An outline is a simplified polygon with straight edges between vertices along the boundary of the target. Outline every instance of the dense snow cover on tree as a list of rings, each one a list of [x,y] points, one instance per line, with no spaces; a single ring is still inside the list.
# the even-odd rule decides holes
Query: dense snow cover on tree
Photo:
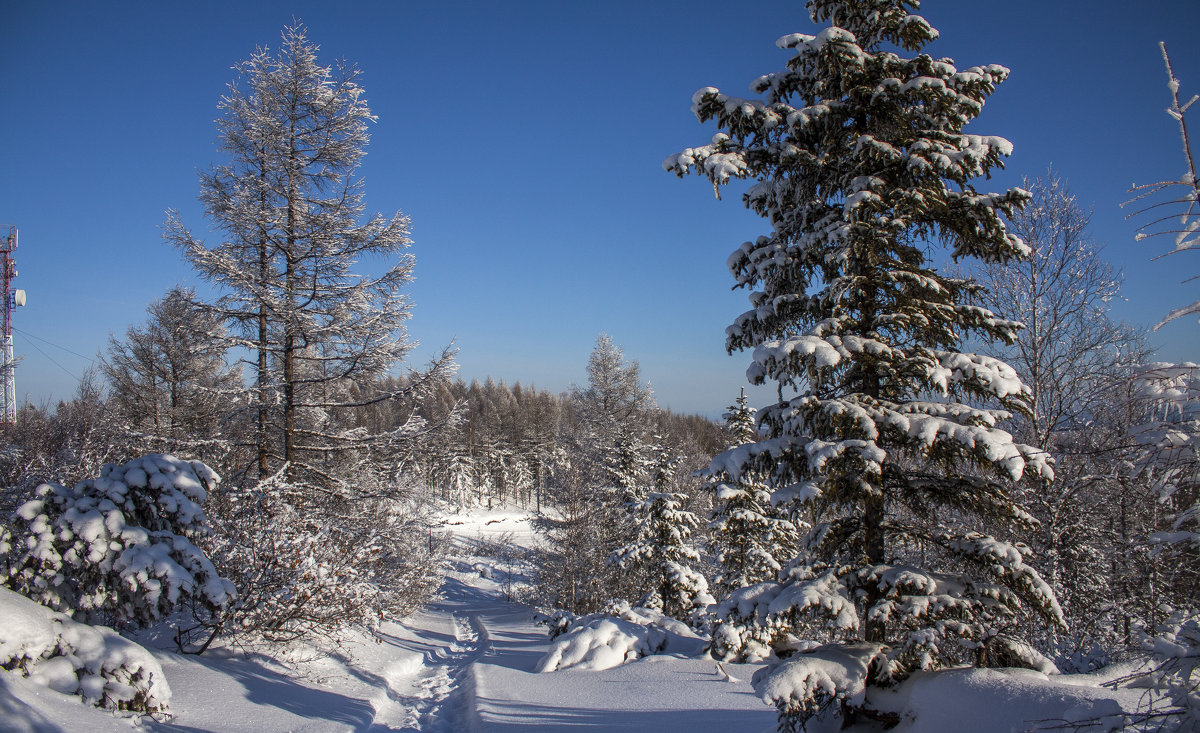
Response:
[[[0,668],[17,671],[32,681],[64,694],[81,696],[85,703],[105,708],[146,712],[164,712],[172,696],[159,661],[147,650],[103,626],[91,626],[74,621],[66,614],[55,612],[7,589],[0,589]]]
[[[701,561],[700,553],[692,546],[692,533],[701,522],[695,514],[682,508],[687,495],[669,491],[675,464],[661,451],[654,469],[651,491],[626,503],[635,525],[635,533],[630,543],[616,550],[609,561],[627,570],[641,571],[649,587],[638,603],[675,618],[686,618],[713,603],[707,580],[697,569]]]
[[[967,335],[1012,342],[1019,325],[972,303],[973,283],[933,270],[925,242],[941,237],[954,257],[996,262],[1029,256],[1029,248],[1005,228],[1005,219],[1030,198],[1027,192],[980,193],[970,184],[1012,152],[1004,138],[961,132],[1009,71],[997,64],[958,70],[949,59],[898,56],[891,47],[917,52],[938,35],[907,0],[810,0],[812,20],[832,24],[818,33],[783,35],[778,45],[794,54],[783,71],[759,77],[751,86],[763,99],[742,99],[706,86],[692,97],[697,119],[719,126],[711,142],[667,158],[663,167],[682,176],[695,171],[719,189],[733,178],[754,179],[743,202],[770,223],[772,233],[738,247],[727,262],[739,285],[750,289],[751,308],[726,329],[728,350],[752,349],[751,383],[778,382],[782,400],[759,413],[765,439],[719,455],[711,468],[734,477],[761,469],[776,489],[807,501],[817,516],[800,556],[781,576],[781,589],[753,614],[833,639],[864,638],[837,655],[848,668],[862,666],[867,682],[890,684],[915,671],[968,661],[979,665],[1021,663],[1010,636],[1031,612],[1061,626],[1063,617],[1051,589],[1028,563],[1021,546],[978,532],[971,516],[1012,531],[1036,523],[1015,499],[1012,483],[1050,481],[1054,475],[1046,453],[1014,440],[998,423],[1029,408],[1029,393],[1012,368],[998,359],[959,350]],[[818,695],[824,684],[773,698],[787,725],[799,725],[833,697]],[[757,689],[778,689],[768,674]]]
[[[801,519],[790,512],[793,503],[785,500],[774,506],[769,484],[755,470],[745,470],[735,479],[718,472],[709,476],[714,502],[709,524],[709,551],[714,555],[719,569],[713,585],[725,594],[758,582],[775,579],[783,566],[794,554]],[[744,391],[724,416],[735,446],[757,442],[757,423]]]
[[[179,606],[186,606],[200,617],[210,619],[228,607],[236,597],[233,585],[219,575],[211,560],[193,542],[211,531],[201,505],[220,480],[204,463],[182,460],[170,455],[152,454],[120,465],[108,464],[98,478],[84,480],[71,487],[45,483],[37,489],[37,497],[19,507],[12,531],[0,535],[0,564],[6,584],[55,610],[127,624],[143,625],[162,620]]]

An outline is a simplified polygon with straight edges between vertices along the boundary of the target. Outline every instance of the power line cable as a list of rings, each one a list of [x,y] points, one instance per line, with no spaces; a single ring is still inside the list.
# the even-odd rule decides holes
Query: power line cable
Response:
[[[30,343],[30,345],[47,359],[57,366],[70,376],[78,382],[79,378],[49,355],[34,343]]]
[[[13,331],[46,344],[88,361],[95,364],[95,361],[91,358],[78,353],[72,350],[54,343],[25,331],[14,326]]]

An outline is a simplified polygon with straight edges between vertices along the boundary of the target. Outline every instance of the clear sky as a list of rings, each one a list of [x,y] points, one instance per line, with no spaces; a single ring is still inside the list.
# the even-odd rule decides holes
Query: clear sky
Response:
[[[813,29],[801,2],[627,1],[464,2],[44,2],[0,1],[0,222],[21,228],[16,286],[29,291],[29,304],[15,315],[18,398],[51,402],[72,395],[77,378],[108,338],[145,319],[145,306],[176,283],[200,285],[182,258],[160,239],[164,210],[176,207],[195,232],[207,231],[196,199],[198,170],[220,161],[213,122],[233,65],[262,44],[276,47],[280,29],[294,17],[304,21],[324,63],[343,57],[361,66],[366,97],[379,117],[363,168],[369,210],[410,214],[417,265],[411,333],[421,341],[417,361],[455,339],[463,378],[517,380],[557,391],[585,380],[585,362],[598,333],[606,332],[641,364],[661,406],[717,415],[743,384],[748,354],[724,354],[724,327],[747,306],[723,264],[731,250],[764,231],[763,222],[743,209],[735,190],[718,203],[702,178],[677,179],[660,168],[664,157],[712,136],[690,113],[690,96],[702,85],[744,95],[755,76],[781,69],[789,54],[774,47],[779,35]],[[1183,171],[1178,131],[1163,111],[1169,102],[1157,41],[1166,40],[1185,93],[1200,93],[1200,3],[1195,0],[927,0],[921,12],[943,35],[928,51],[966,66],[998,62],[1013,69],[971,130],[1008,137],[1016,146],[1006,171],[977,187],[997,189],[1054,166],[1086,206],[1094,207],[1093,234],[1125,277],[1124,301],[1114,305],[1116,317],[1149,327],[1170,309],[1198,298],[1200,259],[1183,255],[1151,261],[1169,242],[1136,243],[1122,203],[1131,184],[1178,177]],[[1152,336],[1162,359],[1200,361],[1200,326],[1177,321]]]

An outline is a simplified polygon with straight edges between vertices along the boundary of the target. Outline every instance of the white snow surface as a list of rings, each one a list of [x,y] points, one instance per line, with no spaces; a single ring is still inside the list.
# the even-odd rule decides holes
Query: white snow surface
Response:
[[[573,668],[537,673],[538,664],[554,647],[544,627],[534,624],[533,609],[506,599],[525,569],[508,559],[498,563],[492,555],[500,546],[531,547],[537,543],[527,512],[507,509],[445,515],[445,529],[454,533],[456,553],[448,565],[440,595],[429,607],[400,622],[384,622],[378,639],[356,635],[330,654],[303,647],[259,650],[215,649],[200,657],[153,651],[171,688],[170,719],[138,718],[94,708],[13,671],[0,671],[0,731],[55,733],[63,731],[226,731],[233,733],[433,731],[439,733],[630,731],[700,733],[735,730],[764,733],[775,730],[776,713],[756,696],[749,681],[764,664],[718,664],[693,649],[650,655],[603,670]],[[1108,690],[1105,675],[1048,675],[1024,670],[962,670],[917,674],[894,690],[867,690],[869,704],[901,715],[897,731],[997,733],[1040,729],[1050,720],[1099,723],[1079,730],[1110,730],[1121,710],[1135,710],[1145,690]],[[0,606],[0,629],[25,628],[19,613]],[[5,635],[7,644],[39,644],[36,632]]]

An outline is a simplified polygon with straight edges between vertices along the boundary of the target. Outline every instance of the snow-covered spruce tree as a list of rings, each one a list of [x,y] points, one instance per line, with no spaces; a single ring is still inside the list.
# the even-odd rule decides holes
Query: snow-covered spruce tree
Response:
[[[337,414],[398,396],[373,389],[379,378],[395,367],[412,348],[403,331],[411,307],[400,289],[412,280],[413,258],[407,254],[409,219],[401,214],[362,220],[364,188],[356,173],[368,140],[367,124],[374,121],[358,83],[359,70],[343,63],[335,69],[320,65],[304,28],[296,23],[284,29],[278,53],[262,49],[237,67],[239,78],[220,101],[220,146],[230,159],[202,176],[200,200],[223,240],[211,248],[192,236],[173,211],[167,219],[165,238],[181,250],[199,274],[224,293],[209,308],[230,326],[228,344],[248,350],[253,383],[250,408],[255,426],[253,472],[263,480],[285,466],[289,482],[320,485],[325,491],[354,493],[354,487],[329,468],[331,460],[412,436],[412,426],[402,426],[381,435],[362,430]],[[374,258],[390,263],[377,278],[355,273],[352,268]],[[444,353],[430,369],[443,374],[451,365],[449,353]],[[430,380],[409,379],[408,390]],[[361,387],[354,399],[349,386]]]
[[[714,507],[709,524],[709,548],[720,568],[713,587],[722,596],[756,583],[775,579],[783,566],[794,555],[796,526],[772,506],[770,488],[758,471],[746,470],[735,480],[720,474],[709,476],[710,485],[714,493]],[[724,416],[734,447],[755,443],[758,438],[755,414],[743,390]]]
[[[699,552],[692,546],[691,535],[700,522],[695,514],[683,508],[687,495],[671,491],[675,462],[661,449],[654,466],[651,490],[640,496],[633,494],[628,507],[636,529],[632,542],[617,550],[609,557],[609,563],[645,578],[648,586],[639,602],[641,606],[655,610],[673,618],[685,620],[694,612],[712,603],[706,578],[694,568],[702,561]]]
[[[212,623],[235,599],[234,585],[219,575],[212,561],[192,542],[211,533],[202,505],[217,486],[220,478],[202,462],[181,460],[170,455],[152,454],[121,465],[108,464],[98,478],[81,481],[72,487],[45,483],[37,489],[37,497],[18,508],[12,531],[0,534],[0,567],[5,585],[57,611],[81,615],[84,620],[125,625],[145,625],[160,621],[180,606],[192,607],[201,623]]]
[[[694,95],[694,113],[721,129],[710,144],[669,157],[663,167],[681,176],[695,170],[719,188],[733,178],[754,179],[743,202],[770,222],[772,233],[742,245],[728,260],[739,285],[751,289],[751,308],[727,329],[728,350],[753,349],[750,382],[777,381],[782,401],[761,411],[765,440],[719,455],[712,468],[736,476],[758,468],[820,512],[802,553],[777,586],[734,601],[745,615],[786,621],[849,642],[798,655],[759,676],[758,690],[780,707],[782,725],[795,727],[836,699],[843,704],[866,684],[894,682],[911,671],[966,661],[987,665],[1017,663],[1032,650],[1004,632],[1030,609],[1056,624],[1063,617],[1051,590],[1015,546],[974,530],[976,517],[996,526],[1034,523],[1010,495],[1012,481],[1052,479],[1046,454],[1019,443],[996,425],[1013,411],[1027,412],[1029,395],[1012,368],[995,359],[958,350],[969,333],[1011,342],[1019,325],[969,303],[973,283],[937,272],[930,264],[932,241],[946,242],[953,257],[998,261],[1029,255],[1029,248],[1005,229],[1004,219],[1029,198],[1024,190],[979,194],[970,181],[999,165],[1012,146],[1002,138],[962,133],[1008,70],[994,65],[959,70],[948,60],[921,54],[908,58],[889,49],[919,50],[938,36],[909,0],[810,0],[812,20],[832,24],[815,35],[789,34],[778,45],[796,52],[783,71],[761,77],[751,87],[763,99],[745,100],[706,87]],[[832,690],[822,665],[842,668]]]

